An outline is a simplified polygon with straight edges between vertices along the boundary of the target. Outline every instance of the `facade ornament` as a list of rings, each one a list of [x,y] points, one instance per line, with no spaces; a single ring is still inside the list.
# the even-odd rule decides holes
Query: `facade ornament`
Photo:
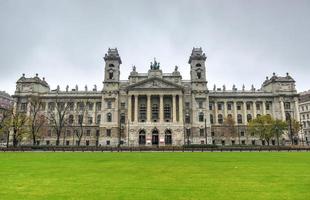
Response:
[[[245,85],[243,83],[242,90],[243,91],[245,91]]]
[[[93,91],[97,91],[97,86],[95,84],[94,87]]]
[[[238,90],[237,89],[235,85],[234,83],[232,89],[234,91]]]
[[[213,91],[216,91],[216,85],[214,83]]]
[[[132,67],[132,71],[135,72],[136,72],[136,66],[134,64]]]
[[[66,92],[68,92],[69,88],[68,84],[66,87]]]
[[[57,92],[61,91],[60,90],[60,86],[58,84],[57,86]]]
[[[156,58],[154,58],[154,63],[151,62],[150,68],[152,69],[150,70],[159,70],[160,67],[160,63],[156,61]]]
[[[252,91],[253,91],[254,93],[255,89],[253,84],[252,83],[251,90]]]
[[[78,91],[78,85],[75,86],[75,91]]]
[[[85,87],[85,91],[88,91],[88,88],[86,84]]]
[[[224,83],[223,87],[223,91],[226,91],[226,87]]]
[[[176,64],[175,69],[174,71],[177,72],[178,70],[178,66]]]

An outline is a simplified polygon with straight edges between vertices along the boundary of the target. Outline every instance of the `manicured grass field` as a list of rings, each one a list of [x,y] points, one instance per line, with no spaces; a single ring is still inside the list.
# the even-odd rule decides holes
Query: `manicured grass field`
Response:
[[[263,199],[281,200],[288,199],[310,199],[310,153],[289,153],[285,152],[273,153],[256,153],[252,152],[246,153],[134,153],[51,153],[36,152],[38,153],[0,153],[0,199],[24,200],[29,199],[75,199],[162,199],[215,199],[219,200],[226,199],[242,199],[246,200]]]

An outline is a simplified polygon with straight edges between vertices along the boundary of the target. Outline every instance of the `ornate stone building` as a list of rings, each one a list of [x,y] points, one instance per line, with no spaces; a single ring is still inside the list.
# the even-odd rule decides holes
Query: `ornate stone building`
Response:
[[[303,138],[307,145],[308,144],[310,143],[310,90],[305,92],[300,93],[299,107],[300,113],[300,121],[302,125],[303,130],[302,131],[304,138]]]
[[[82,91],[77,87],[71,90],[67,87],[65,91],[61,91],[59,87],[55,90],[50,90],[49,86],[45,80],[41,80],[38,76],[31,78],[21,77],[17,82],[17,87],[14,97],[16,101],[15,107],[19,110],[29,113],[29,97],[38,96],[43,100],[42,112],[46,113],[50,111],[54,112],[55,108],[59,103],[69,107],[66,116],[68,120],[61,137],[61,144],[70,145],[77,143],[73,128],[75,122],[82,119],[85,130],[81,144],[91,145],[114,146],[118,144],[132,146],[144,145],[148,146],[155,145],[163,146],[168,145],[199,144],[211,143],[223,145],[240,144],[265,144],[260,139],[247,133],[246,128],[248,121],[260,115],[268,114],[278,119],[286,120],[287,113],[299,120],[298,95],[295,88],[295,82],[289,74],[283,77],[273,74],[271,78],[267,77],[260,89],[256,89],[252,86],[251,90],[242,89],[238,90],[235,86],[230,90],[224,86],[220,88],[214,87],[212,91],[207,89],[207,76],[206,57],[201,48],[193,48],[188,62],[190,69],[190,80],[183,80],[177,66],[171,73],[163,73],[158,62],[154,60],[146,74],[137,72],[134,66],[127,80],[120,80],[120,68],[122,61],[117,49],[110,49],[104,57],[105,63],[103,89],[98,91],[96,86],[90,91],[87,87]],[[224,121],[228,116],[235,120],[234,124],[238,137],[226,135]],[[45,137],[41,139],[41,144],[55,144],[55,135],[54,131],[50,126]],[[87,112],[78,112],[87,108]]]

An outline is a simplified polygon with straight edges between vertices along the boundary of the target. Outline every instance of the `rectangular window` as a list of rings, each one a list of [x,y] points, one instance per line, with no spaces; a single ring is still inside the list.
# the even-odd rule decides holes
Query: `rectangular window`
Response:
[[[241,131],[240,133],[241,137],[244,137],[244,131]]]
[[[203,107],[203,103],[204,102],[200,101],[197,103],[199,104],[199,108],[202,109]]]
[[[86,146],[89,146],[89,142],[90,144],[89,140],[86,140]]]
[[[245,145],[245,140],[242,140],[241,143],[243,145]]]
[[[21,111],[26,111],[27,109],[27,103],[22,103],[21,106]]]
[[[260,104],[257,103],[256,106],[256,110],[260,110]]]
[[[123,102],[121,102],[121,109],[125,109],[125,103]]]
[[[291,109],[290,102],[285,102],[284,105],[285,109]]]
[[[70,141],[68,139],[66,142],[66,146],[69,146],[70,145]]]
[[[46,145],[50,145],[50,141],[48,140],[46,140]]]
[[[217,107],[218,105],[218,110],[222,110],[222,105],[223,104],[219,103],[218,103]]]
[[[107,137],[111,137],[111,129],[107,129],[106,131]]]
[[[210,103],[209,106],[209,110],[213,110],[213,104]]]
[[[101,102],[97,102],[96,105],[96,109],[97,111],[101,111]]]
[[[251,105],[250,104],[246,104],[247,110],[250,110],[251,109]]]
[[[87,130],[86,132],[86,136],[90,136],[91,134],[91,130]]]
[[[227,104],[227,109],[230,110],[232,110],[232,104],[230,103]]]
[[[270,103],[266,103],[266,110],[270,110]]]
[[[93,106],[94,104],[90,102],[89,101],[88,105],[87,105],[89,110],[92,111],[93,110]]]
[[[204,135],[205,129],[200,129],[200,137],[204,137]]]
[[[110,109],[112,108],[112,103],[113,102],[109,101],[107,103],[107,108]]]
[[[106,145],[110,145],[110,141],[108,139],[106,142]]]
[[[88,117],[88,124],[92,124],[93,122],[93,118],[92,117]]]
[[[241,105],[239,103],[237,106],[237,110],[241,110]]]

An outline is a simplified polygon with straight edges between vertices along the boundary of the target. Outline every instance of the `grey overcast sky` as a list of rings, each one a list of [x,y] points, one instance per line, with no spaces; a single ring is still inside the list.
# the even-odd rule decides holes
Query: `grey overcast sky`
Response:
[[[290,73],[296,81],[297,88],[299,92],[310,89],[310,58],[309,54],[310,40],[310,0],[216,0],[211,1],[193,0],[127,0],[90,1],[66,0],[0,0],[0,69],[1,75],[0,90],[4,90],[12,94],[15,89],[15,83],[24,72],[27,77],[34,76],[38,72],[40,77],[45,77],[53,90],[59,85],[64,90],[67,84],[71,88],[78,84],[80,88],[84,88],[85,84],[92,88],[95,83],[102,89],[104,60],[102,58],[109,47],[117,47],[123,62],[121,66],[121,79],[127,79],[132,65],[136,65],[138,72],[146,72],[149,68],[149,64],[156,56],[164,72],[172,72],[177,64],[185,80],[189,78],[189,67],[187,61],[193,47],[202,47],[207,56],[207,72],[208,86],[211,90],[215,83],[219,88],[224,84],[230,89],[234,83],[240,89],[244,83],[248,90],[253,83],[256,88],[260,87],[266,76],[271,76],[273,72],[284,76],[286,72]]]

